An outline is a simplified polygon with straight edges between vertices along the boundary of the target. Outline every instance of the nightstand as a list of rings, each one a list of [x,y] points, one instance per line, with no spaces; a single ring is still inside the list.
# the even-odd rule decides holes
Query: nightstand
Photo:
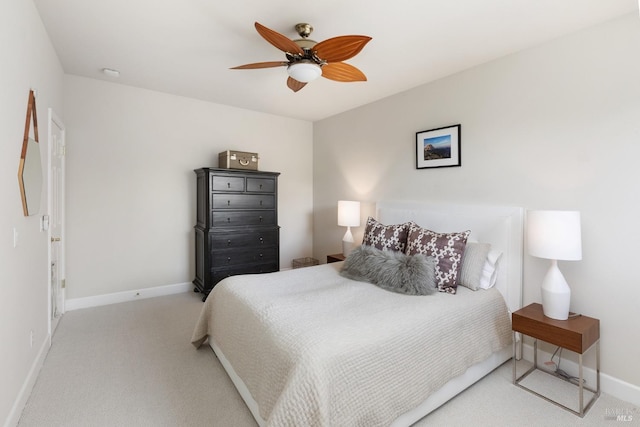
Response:
[[[513,348],[513,383],[518,386],[577,415],[582,417],[600,395],[600,371],[599,320],[594,318],[581,315],[577,315],[566,320],[557,320],[544,316],[541,304],[533,303],[517,311],[512,314]],[[575,383],[546,370],[539,368],[537,362],[537,340],[546,342],[577,353],[579,357],[579,374],[577,387],[579,388],[579,411],[574,410],[539,393],[521,384],[522,380],[535,370],[539,370],[558,377],[575,385]],[[533,366],[518,378],[516,372],[516,332],[534,338],[534,355]],[[597,385],[595,390],[584,385],[583,366],[583,354],[594,346],[596,353],[596,369]],[[593,393],[591,400],[584,407],[584,389]]]
[[[337,253],[339,254],[333,254],[327,255],[327,263],[331,263],[335,262],[344,261],[346,257],[341,253]]]

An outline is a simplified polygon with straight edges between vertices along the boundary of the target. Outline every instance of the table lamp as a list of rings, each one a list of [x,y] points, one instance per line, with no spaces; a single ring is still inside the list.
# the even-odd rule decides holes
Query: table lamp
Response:
[[[338,226],[347,226],[347,230],[342,240],[343,254],[346,258],[354,247],[354,240],[350,228],[360,226],[360,202],[356,201],[338,201]]]
[[[581,241],[581,228],[580,213],[576,211],[529,211],[527,215],[527,231],[528,251],[530,255],[551,260],[551,265],[543,280],[541,287],[543,311],[545,316],[559,320],[568,320],[571,291],[564,277],[558,267],[558,260],[582,260]]]

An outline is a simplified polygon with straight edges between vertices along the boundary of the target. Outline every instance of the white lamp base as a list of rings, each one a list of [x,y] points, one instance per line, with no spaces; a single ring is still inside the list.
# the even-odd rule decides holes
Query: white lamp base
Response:
[[[564,277],[558,267],[556,260],[552,260],[550,268],[545,276],[541,287],[543,311],[544,315],[553,319],[560,320],[567,320],[569,315],[571,291]]]
[[[349,255],[352,251],[354,248],[354,239],[349,226],[348,228],[347,226],[347,230],[342,240],[343,254],[345,257]]]

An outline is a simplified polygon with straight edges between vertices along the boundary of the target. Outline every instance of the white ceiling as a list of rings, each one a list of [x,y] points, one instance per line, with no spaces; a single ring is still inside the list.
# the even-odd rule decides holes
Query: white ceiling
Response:
[[[637,0],[299,0],[107,0],[34,0],[63,67],[66,73],[125,84],[227,105],[313,121],[336,114],[607,20],[639,10]],[[253,26],[256,21],[291,38],[299,38],[292,27],[299,22],[310,22],[315,28],[311,38],[317,41],[340,35],[357,34],[368,35],[374,38],[358,55],[347,61],[367,74],[368,82],[340,83],[321,78],[295,93],[286,87],[286,69],[230,70],[233,66],[254,62],[285,60],[284,54],[261,38]],[[119,70],[121,74],[117,80],[100,72],[105,67]]]

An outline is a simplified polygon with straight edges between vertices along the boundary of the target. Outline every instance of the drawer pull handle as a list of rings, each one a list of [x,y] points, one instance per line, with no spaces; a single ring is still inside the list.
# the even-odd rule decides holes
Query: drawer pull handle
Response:
[[[228,240],[227,243],[228,246],[232,245],[231,244],[231,240]]]
[[[261,244],[265,243],[264,242],[264,241],[263,237],[259,237],[261,238],[259,239]]]
[[[230,264],[231,259],[229,256],[227,259],[228,264],[229,262]]]
[[[262,191],[263,186],[261,183],[259,186],[260,191],[261,189]]]
[[[230,190],[230,182],[229,183],[228,181],[227,186]]]
[[[261,252],[259,255],[260,258],[263,258],[263,254]]]
[[[261,215],[259,218],[259,222],[262,222],[263,221],[263,217]]]
[[[227,219],[228,224],[229,223],[231,222],[231,218],[229,216]]]
[[[227,201],[227,206],[230,206],[230,200]]]
[[[260,204],[261,207],[263,205],[263,201],[261,199],[259,204]]]

